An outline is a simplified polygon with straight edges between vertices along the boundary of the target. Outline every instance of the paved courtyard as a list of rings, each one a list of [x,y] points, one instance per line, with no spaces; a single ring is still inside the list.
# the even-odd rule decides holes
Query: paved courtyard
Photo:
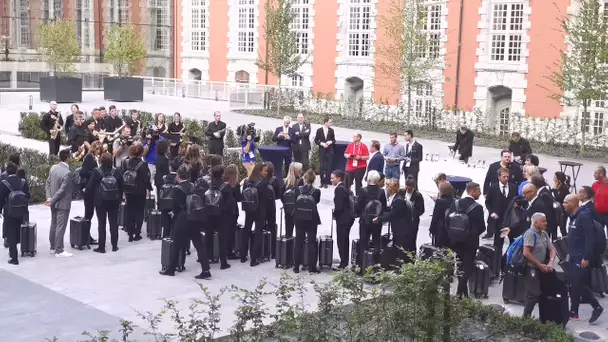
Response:
[[[235,284],[252,289],[263,278],[276,283],[281,275],[272,263],[265,263],[255,268],[233,261],[230,270],[220,271],[218,265],[212,265],[213,279],[197,283],[193,277],[199,272],[192,256],[188,258],[186,271],[174,277],[162,277],[158,275],[160,264],[160,241],[143,240],[135,243],[127,243],[125,234],[121,232],[118,253],[97,254],[89,250],[74,251],[74,258],[56,259],[49,254],[48,234],[51,214],[46,206],[31,206],[31,219],[38,224],[38,255],[34,258],[22,258],[18,267],[6,264],[3,257],[0,261],[0,341],[42,341],[47,337],[57,336],[62,341],[76,341],[83,330],[93,331],[107,329],[119,330],[119,319],[134,320],[139,326],[145,326],[136,312],[159,312],[163,304],[163,299],[179,300],[185,308],[190,298],[201,298],[199,283],[209,288],[211,292],[219,291],[222,287]],[[120,108],[145,110],[170,114],[177,111],[190,118],[212,120],[212,113],[216,110],[223,111],[223,119],[231,128],[253,120],[260,129],[271,129],[281,124],[281,120],[255,117],[230,112],[225,103],[220,102],[148,95],[143,103],[115,103]],[[482,183],[485,176],[485,169],[468,168],[447,157],[447,143],[420,139],[426,153],[439,153],[441,162],[423,162],[420,177],[420,187],[425,196],[426,212],[423,217],[418,238],[418,245],[430,242],[428,231],[433,205],[430,195],[437,191],[431,177],[438,172],[471,177],[475,181]],[[20,111],[27,111],[28,93],[1,93],[0,98],[0,141],[45,152],[47,144],[16,136]],[[322,190],[322,202],[320,213],[323,222],[318,235],[330,234],[330,210],[333,196],[331,188]],[[572,331],[592,330],[608,341],[608,321],[604,316],[598,325],[591,327],[584,321],[569,323],[568,328]],[[90,111],[93,107],[112,104],[103,100],[103,94],[95,92],[84,92],[81,109]],[[230,328],[233,320],[234,304],[226,294],[222,301],[222,329]],[[498,159],[499,150],[475,147],[474,158],[490,162]],[[583,160],[578,185],[590,184],[595,163]],[[551,173],[558,169],[557,158],[540,155],[541,163]],[[489,303],[502,303],[501,286],[493,283]],[[361,132],[366,143],[373,139],[385,142],[389,139],[385,134]],[[355,131],[335,127],[338,140],[349,140]],[[303,278],[322,282],[330,279],[330,272],[314,276],[301,273]],[[82,215],[84,211],[82,202],[74,202],[70,216]],[[590,316],[589,305],[582,305],[580,319],[585,320]],[[523,308],[515,305],[505,305],[510,312],[520,316]],[[45,110],[49,105],[34,101],[34,111]],[[315,303],[315,293],[309,292],[306,299],[307,303]],[[351,231],[351,238],[358,238],[358,224]],[[166,321],[161,327],[165,332],[172,326]],[[97,219],[93,219],[92,230],[96,236]],[[150,340],[150,336],[143,336],[139,330],[139,340]],[[69,105],[59,105],[62,111],[69,111]],[[603,300],[603,305],[608,308],[608,300]],[[334,257],[339,256],[335,246]]]

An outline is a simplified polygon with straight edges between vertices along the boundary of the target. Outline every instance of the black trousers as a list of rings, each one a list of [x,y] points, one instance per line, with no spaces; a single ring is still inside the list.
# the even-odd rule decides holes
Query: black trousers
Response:
[[[219,240],[219,255],[220,261],[222,265],[227,263],[226,254],[226,233],[222,224],[223,216],[216,216],[214,217],[208,217],[208,221],[205,227],[205,232],[206,236],[205,243],[205,248],[211,255],[214,248],[214,233],[217,232]]]
[[[296,229],[296,234],[294,250],[294,266],[298,267],[302,265],[303,253],[303,248],[305,239],[308,239],[308,251],[307,249],[309,265],[308,263],[309,271],[317,271],[317,225],[306,221],[296,221],[295,225]]]
[[[294,161],[302,163],[303,167],[302,169],[304,173],[305,172],[309,169],[309,151],[307,150],[305,151],[300,147],[296,148],[295,147],[293,153],[294,157]]]
[[[377,249],[381,249],[382,245],[381,238],[382,224],[374,224],[360,223],[359,231],[360,241],[360,255],[364,255],[365,250],[367,250],[369,246],[370,235],[371,236],[373,247]]]
[[[58,134],[56,138],[55,139],[51,139],[50,135],[48,136],[49,152],[50,155],[58,155],[60,147],[61,139],[61,134]]]
[[[340,258],[340,265],[347,266],[350,260],[350,250],[349,252],[350,244],[350,233],[353,223],[352,221],[350,224],[337,224],[336,233],[336,237],[338,250]]]
[[[227,255],[235,255],[234,247],[235,245],[235,236],[236,228],[238,217],[235,215],[224,215],[223,225],[223,229],[225,233],[225,248]]]
[[[458,263],[458,278],[457,295],[463,295],[468,296],[468,281],[473,271],[476,251],[476,247],[472,246],[462,246],[452,249],[455,251]]]
[[[209,154],[223,156],[223,146],[215,144],[210,144],[209,149]]]
[[[3,216],[3,231],[7,240],[9,251],[9,255],[10,259],[14,260],[18,260],[18,255],[17,244],[19,243],[19,239],[20,227],[23,220],[20,218],[16,218],[5,216]]]
[[[419,171],[413,170],[410,168],[404,168],[403,170],[405,179],[407,180],[408,176],[410,176],[411,175],[416,181],[416,185],[418,182],[418,177]]]
[[[320,180],[321,184],[327,184],[327,185],[331,184],[330,180],[330,176],[333,171],[332,169],[333,159],[333,153],[328,152],[329,148],[333,149],[332,145],[326,149],[319,146],[320,171],[319,169]]]
[[[126,194],[126,229],[127,233],[131,236],[137,235],[141,235],[141,230],[144,219],[144,213],[146,202],[146,194]]]
[[[590,268],[582,268],[578,265],[572,262],[571,261],[569,270],[571,278],[571,311],[578,313],[581,297],[585,303],[589,303],[594,309],[601,306],[593,294],[590,288],[591,277]]]
[[[184,250],[188,249],[191,240],[197,252],[197,257],[203,271],[208,271],[210,268],[208,254],[203,242],[200,226],[199,222],[186,221],[185,219],[179,219],[174,221],[174,225],[175,229],[172,230],[172,239],[177,246],[172,251],[170,263],[167,268],[168,272],[174,272],[178,265],[179,255]]]
[[[265,225],[265,219],[261,216],[256,213],[246,213],[245,225],[244,226],[242,246],[241,253],[241,257],[247,256],[249,249],[249,244],[251,239],[253,239],[252,247],[250,253],[250,257],[252,262],[256,260],[261,257],[262,253],[262,235],[263,229]],[[251,228],[255,222],[255,229],[252,234]]]
[[[537,303],[538,303],[541,292],[540,276],[539,275],[540,271],[538,269],[531,267],[527,267],[525,271],[524,280],[525,291],[524,306],[523,317],[530,317]]]
[[[110,230],[111,245],[114,247],[117,247],[118,239],[118,214],[119,202],[103,202],[105,203],[96,206],[96,213],[98,221],[98,241],[100,249],[105,249],[106,237],[106,221],[108,221]]]
[[[95,194],[93,193],[88,193],[83,196],[83,200],[85,208],[84,218],[90,222],[92,219],[93,215],[95,211]],[[90,224],[89,227],[89,236],[91,236],[90,231]]]
[[[170,146],[170,153],[171,159],[172,159],[178,156],[179,152],[179,148],[181,143],[179,143],[174,146]]]
[[[295,227],[295,223],[293,215],[286,212],[285,213],[285,224],[283,234],[287,237],[293,237],[294,227]]]
[[[345,181],[347,190],[348,189],[350,189],[354,180],[355,186],[355,195],[357,195],[361,189],[362,187],[362,181],[365,174],[366,168],[360,168],[353,171],[351,171],[347,172],[346,177],[346,181]]]

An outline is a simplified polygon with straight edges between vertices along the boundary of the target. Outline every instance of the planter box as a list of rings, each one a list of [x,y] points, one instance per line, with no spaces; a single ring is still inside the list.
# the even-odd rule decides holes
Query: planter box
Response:
[[[40,77],[40,101],[45,102],[55,101],[58,103],[78,103],[82,102],[82,79],[74,77]]]
[[[132,102],[143,101],[143,79],[139,78],[125,77],[107,77],[103,79],[104,87],[104,99],[120,102]]]

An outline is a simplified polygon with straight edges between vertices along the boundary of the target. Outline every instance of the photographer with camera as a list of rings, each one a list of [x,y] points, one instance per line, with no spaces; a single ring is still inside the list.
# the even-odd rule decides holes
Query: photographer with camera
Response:
[[[120,138],[114,140],[113,144],[113,148],[114,166],[118,168],[122,165],[123,160],[128,157],[129,153],[129,149],[132,144],[133,146],[134,139],[131,135],[131,127],[127,125],[122,129]]]
[[[221,121],[221,114],[218,110],[214,114],[214,122],[209,123],[205,133],[209,138],[209,154],[213,154],[223,156],[224,144],[224,138],[226,131],[226,124]]]
[[[247,125],[242,125],[237,128],[237,135],[241,136],[242,156],[242,163],[244,167],[247,171],[247,176],[249,177],[256,164],[256,143],[260,139],[254,135],[256,134],[255,127],[255,123],[250,123]]]

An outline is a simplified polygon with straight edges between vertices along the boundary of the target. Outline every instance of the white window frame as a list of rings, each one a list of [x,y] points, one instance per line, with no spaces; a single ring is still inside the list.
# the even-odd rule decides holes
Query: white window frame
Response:
[[[238,0],[237,11],[237,49],[238,53],[251,54],[255,53],[256,11],[255,0]]]
[[[29,16],[30,18],[29,9],[30,4],[29,0],[19,0],[19,12],[18,10],[19,16],[19,26],[18,31],[19,29],[18,35],[19,37],[18,42],[18,46],[27,48],[31,47],[31,32],[30,23]]]
[[[168,6],[166,1],[161,0],[157,0],[150,3],[155,6],[149,7],[150,19],[150,50],[156,52],[166,52],[170,51],[169,16],[170,15]]]
[[[608,98],[602,97],[599,99],[587,101],[587,112],[582,112],[582,119],[586,125],[586,132],[591,134],[598,135],[605,133],[604,127],[604,123],[608,118]]]
[[[297,34],[297,53],[304,55],[308,54],[310,51],[311,23],[311,15],[312,11],[311,0],[292,0],[292,10],[294,14],[294,19],[292,29]]]
[[[429,1],[421,5],[425,6],[424,17],[424,24],[422,29],[426,36],[426,47],[418,49],[418,54],[420,58],[427,58],[434,59],[439,58],[441,47],[441,33],[443,10],[443,5],[441,2],[433,1]]]
[[[518,63],[522,60],[523,46],[525,11],[525,5],[523,0],[519,2],[496,2],[491,4],[491,10],[489,28],[489,60],[492,62],[509,63]]]
[[[347,26],[347,56],[353,58],[367,58],[372,57],[372,49],[373,45],[372,38],[373,31],[372,26],[372,0],[349,0],[348,3]]]
[[[207,50],[206,46],[207,44],[207,0],[191,0],[192,9],[191,14],[191,35],[190,50],[193,52],[203,52]]]
[[[414,109],[415,117],[420,118],[429,117],[432,112],[433,104],[434,100],[433,93],[433,85],[430,83],[423,83],[425,84],[418,85],[415,90],[413,90],[412,98],[414,103]]]
[[[304,77],[298,74],[295,74],[291,76],[291,86],[296,87],[303,87],[304,85]]]

